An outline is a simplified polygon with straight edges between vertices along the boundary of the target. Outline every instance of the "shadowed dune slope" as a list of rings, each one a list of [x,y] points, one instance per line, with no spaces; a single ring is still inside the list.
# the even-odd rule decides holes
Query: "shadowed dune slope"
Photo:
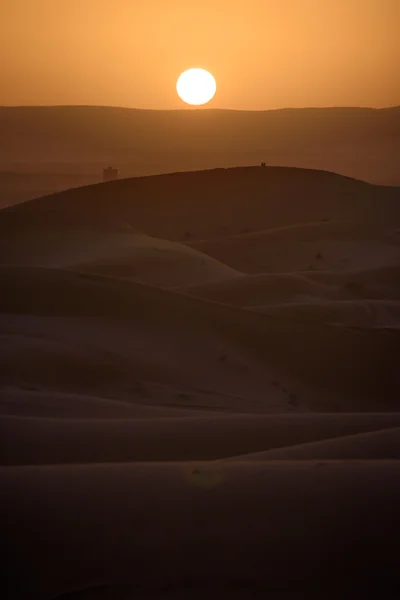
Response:
[[[381,267],[349,272],[311,271],[300,273],[276,273],[252,274],[236,278],[227,278],[223,281],[214,281],[209,284],[181,286],[181,290],[191,295],[211,300],[239,306],[251,306],[315,300],[319,302],[353,300],[381,300],[396,301],[400,300],[400,265],[388,267]]]
[[[345,299],[346,295],[334,287],[323,283],[318,283],[308,279],[306,274],[281,273],[283,274],[257,274],[244,276],[236,279],[230,278],[223,282],[216,282],[209,285],[189,286],[181,287],[182,291],[194,296],[237,306],[253,306],[279,302],[283,303],[301,299],[303,297],[308,297],[323,300]]]
[[[400,426],[400,414],[334,414],[251,416],[240,415],[222,416],[140,419],[62,419],[28,418],[6,416],[0,417],[0,431],[3,442],[1,463],[8,465],[156,461],[162,462],[175,461],[209,460],[293,445],[313,441]],[[330,458],[329,454],[325,457],[316,455],[315,458]],[[84,443],[76,442],[84,439]]]
[[[340,599],[350,586],[348,597],[393,598],[398,575],[398,541],[400,534],[398,508],[400,501],[400,461],[338,461],[322,463],[278,461],[267,464],[139,464],[30,467],[11,467],[1,470],[0,510],[5,524],[2,542],[6,544],[10,598],[33,598],[45,600],[69,593],[71,598],[80,591],[93,589],[93,598],[101,598],[102,591],[111,591],[107,598],[175,598],[231,598],[230,591],[243,591],[245,599],[254,593],[255,597],[299,597],[299,592],[313,591],[326,598],[327,585]],[[118,595],[124,585],[131,586],[131,595]]]
[[[152,236],[175,240],[189,239],[193,237],[216,237],[240,232],[247,228],[258,230],[320,221],[327,217],[334,221],[349,221],[360,220],[364,223],[395,227],[400,224],[399,205],[400,189],[375,186],[327,172],[279,167],[249,167],[174,174],[122,180],[70,190],[2,210],[0,214],[0,233],[24,227],[29,230],[35,227],[102,228],[120,230],[132,228]]]
[[[285,304],[268,305],[251,307],[252,310],[286,321],[308,323],[333,323],[351,326],[380,327],[398,327],[400,320],[400,302],[383,300],[357,300],[331,301],[310,299],[306,302],[293,302]]]
[[[274,382],[277,372],[290,379],[334,393],[341,392],[344,406],[350,397],[362,409],[395,406],[400,383],[397,362],[400,345],[400,335],[396,329],[352,327],[322,324],[307,324],[278,321],[272,317],[220,304],[211,303],[136,283],[92,275],[82,275],[71,272],[38,268],[4,267],[0,269],[0,282],[3,293],[0,297],[0,312],[7,317],[2,326],[5,343],[2,364],[4,385],[12,375],[19,378],[22,369],[30,379],[37,377],[78,385],[83,383],[93,389],[104,384],[114,395],[118,388],[135,380],[135,372],[148,380],[190,384],[194,387],[227,393],[260,402],[274,396]]]
[[[275,167],[263,168],[253,167],[174,174],[117,181],[75,189],[31,201],[0,211],[0,261],[4,264],[23,264],[72,268],[140,281],[164,287],[198,285],[222,281],[237,273],[341,272],[345,274],[363,270],[394,269],[400,264],[400,188],[374,186],[327,172]],[[275,298],[282,292],[282,301],[291,300],[283,286],[283,276],[274,283]],[[185,241],[185,248],[166,240]],[[324,293],[322,298],[333,299],[331,295]],[[256,230],[252,233],[240,233],[248,230]]]
[[[158,404],[151,404],[149,397],[149,391],[139,402],[134,400],[140,400],[140,390],[132,391],[130,399],[121,399],[62,392],[54,390],[50,391],[34,389],[28,385],[32,389],[19,389],[14,380],[14,386],[7,389],[2,389],[0,396],[0,415],[11,415],[23,417],[63,418],[82,419],[119,419],[172,418],[203,415],[215,415],[217,411],[214,407],[210,407],[210,412],[200,406],[191,408],[190,405],[186,408],[182,400],[192,398],[188,394],[178,402],[180,397],[179,390],[175,390],[177,398],[174,406],[164,403],[162,391],[154,386],[153,390],[158,393],[157,398]],[[191,401],[195,402],[194,394]],[[167,395],[168,389],[163,394]],[[225,410],[221,409],[224,415]]]
[[[308,273],[306,277],[320,284],[329,284],[338,286],[344,289],[355,297],[398,299],[400,292],[400,264],[382,267],[375,268],[367,268],[345,273],[335,273],[322,271]]]
[[[370,460],[387,459],[400,460],[400,428],[396,427],[385,429],[354,434],[294,445],[286,447],[276,448],[262,452],[232,457],[229,461],[247,461],[251,462],[258,461],[281,460]]]

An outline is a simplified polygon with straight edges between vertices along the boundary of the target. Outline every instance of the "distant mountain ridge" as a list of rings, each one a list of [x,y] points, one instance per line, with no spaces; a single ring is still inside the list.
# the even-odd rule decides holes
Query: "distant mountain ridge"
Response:
[[[313,108],[272,110],[268,111],[188,110],[163,111],[91,106],[58,106],[54,107],[0,107],[0,167],[5,170],[25,162],[31,166],[49,164],[49,172],[54,168],[73,172],[77,164],[81,173],[99,173],[101,165],[112,164],[119,167],[122,176],[145,175],[175,171],[258,164],[265,160],[267,164],[329,170],[377,184],[400,185],[400,107],[381,109],[359,108]]]

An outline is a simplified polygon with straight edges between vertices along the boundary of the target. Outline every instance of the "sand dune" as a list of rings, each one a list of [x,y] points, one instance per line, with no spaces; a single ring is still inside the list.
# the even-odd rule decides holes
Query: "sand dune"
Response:
[[[218,281],[240,274],[231,268],[201,253],[182,245],[145,236],[136,236],[125,249],[118,250],[118,245],[114,251],[104,251],[104,244],[100,256],[84,260],[82,256],[78,262],[65,265],[70,268],[117,277],[127,278],[157,286],[171,288],[182,285],[187,285],[188,281],[197,282],[205,282]]]
[[[162,462],[192,460],[210,460],[329,438],[364,432],[374,431],[389,427],[400,426],[400,414],[332,414],[253,416],[240,415],[234,416],[203,416],[174,418],[134,419],[62,419],[28,418],[6,416],[0,417],[0,429],[3,442],[2,464],[16,465],[31,464],[55,464],[154,461]],[[76,440],[85,440],[85,444],[79,444]]]
[[[395,266],[346,272],[335,272],[329,271],[294,273],[270,273],[254,274],[212,282],[207,284],[180,286],[181,290],[191,295],[211,300],[239,306],[252,306],[291,302],[312,301],[377,300],[399,301],[400,297],[400,264]]]
[[[332,221],[328,215],[321,221],[310,223],[302,221],[295,225],[223,237],[216,239],[190,242],[191,246],[239,270],[250,273],[271,272],[328,271],[348,271],[375,268],[400,263],[400,250],[399,239],[393,226],[389,224],[372,223],[365,220],[361,210],[358,218],[351,221]]]
[[[1,312],[5,314],[1,322],[2,344],[1,378],[3,385],[19,387],[28,385],[32,388],[102,396],[143,403],[190,406],[249,411],[279,410],[279,406],[288,406],[288,393],[271,384],[280,371],[255,360],[251,352],[253,342],[251,328],[247,331],[247,316],[240,311],[227,309],[146,286],[112,279],[53,270],[25,268],[4,268],[0,277],[5,294],[0,298]],[[289,385],[292,377],[288,374],[279,380]]]
[[[74,189],[3,209],[0,220],[0,231],[11,233],[16,229],[81,228],[123,231],[129,228],[152,236],[174,240],[216,237],[238,233],[249,228],[257,230],[321,221],[328,217],[333,221],[372,223],[376,226],[394,229],[400,225],[398,206],[400,193],[398,188],[371,185],[327,172],[277,167],[249,167],[163,175],[122,180]]]
[[[396,260],[398,243],[394,230],[400,220],[397,189],[375,187],[329,173],[280,168],[248,168],[142,178],[80,188],[0,211],[1,262],[31,267],[2,267],[0,277],[4,291],[0,303],[3,320],[1,379],[5,389],[21,389],[113,399],[137,404],[258,413],[300,410],[369,410],[393,408],[399,383],[395,357],[399,349],[397,301],[400,297]],[[283,255],[291,243],[298,252],[301,241],[355,243],[361,256],[369,246],[368,265],[372,254],[389,255],[387,265],[354,270],[326,270],[280,273],[241,274],[226,265],[234,262],[227,256],[226,264],[174,242],[152,238],[137,231],[177,238],[211,234],[232,253],[249,241],[250,254],[269,240],[281,247]],[[228,237],[248,225],[263,229],[262,233]],[[136,281],[150,283],[153,287],[139,285]]]
[[[398,577],[397,560],[399,530],[398,509],[400,498],[398,461],[337,461],[324,463],[279,461],[267,464],[175,464],[66,466],[2,469],[1,476],[0,510],[6,524],[3,541],[6,545],[11,598],[35,598],[43,600],[89,588],[100,598],[105,587],[118,600],[119,586],[131,586],[131,597],[171,597],[178,592],[189,597],[228,597],[231,589],[265,596],[267,592],[286,593],[313,592],[320,596],[327,586],[341,597],[351,584],[351,595],[376,594],[377,599],[387,590],[393,594]]]
[[[275,274],[275,273],[249,275],[239,278],[230,278],[226,280],[203,285],[183,286],[179,289],[191,295],[236,306],[253,306],[281,302],[299,301],[303,298],[312,298],[320,300],[342,300],[346,298],[346,292],[338,289],[331,285],[313,281],[304,274],[285,273]]]
[[[352,326],[377,327],[397,327],[400,322],[400,305],[399,301],[375,300],[355,300],[335,301],[310,298],[309,302],[293,302],[285,304],[269,305],[249,307],[253,310],[286,321],[309,323],[333,323]]]
[[[205,283],[234,276],[236,271],[197,251],[180,244],[143,235],[130,231],[113,232],[78,229],[72,232],[57,229],[53,230],[14,231],[4,235],[0,243],[1,259],[2,264],[12,264],[66,268],[130,279],[163,287],[173,287],[189,283]]]
[[[53,392],[70,395],[93,396],[151,407],[155,405],[168,408],[201,409],[244,412],[273,412],[289,406],[289,389],[282,383],[282,389],[271,385],[278,370],[266,368],[264,372],[240,346],[232,343],[222,335],[212,334],[211,328],[191,328],[190,334],[183,329],[177,330],[172,354],[170,339],[173,333],[173,325],[154,331],[151,320],[141,324],[139,317],[136,323],[107,325],[85,323],[82,319],[17,316],[1,321],[0,353],[1,357],[0,380],[6,398],[10,389],[46,393],[51,400]],[[287,385],[294,378],[287,375],[278,379]],[[50,410],[57,410],[57,396],[51,403]],[[23,413],[30,407],[24,406]],[[95,418],[97,409],[93,408]]]
[[[331,174],[297,170],[253,168],[194,173],[121,181],[69,191],[0,212],[0,462],[0,505],[11,598],[55,599],[209,598],[290,597],[308,589],[319,597],[340,597],[348,590],[351,597],[382,596],[398,582],[400,415],[399,239],[395,229],[400,227],[399,190],[380,188]],[[261,233],[243,234],[250,227]]]
[[[187,408],[183,405],[181,397],[191,398],[193,404],[195,404],[195,394],[191,396],[177,390],[162,389],[153,385],[153,391],[157,404],[151,405],[148,389],[145,397],[140,404],[136,394],[132,393],[130,400],[119,400],[115,398],[106,398],[99,396],[91,396],[53,391],[18,389],[2,389],[0,397],[0,415],[10,415],[28,417],[87,419],[117,419],[126,418],[130,419],[139,418],[170,418],[215,414],[218,410],[211,406],[209,412],[200,405]],[[167,396],[168,391],[176,393],[178,400],[172,407],[173,398],[170,398],[170,405],[163,397]],[[218,404],[218,397],[214,397],[215,403]],[[221,407],[221,411],[224,415],[225,410]],[[146,387],[151,389],[151,385]],[[135,397],[138,402],[134,402]]]
[[[315,273],[309,273],[308,277],[314,281],[321,284],[328,284],[339,286],[354,297],[398,300],[400,297],[400,265],[383,266],[378,268],[368,268],[347,273],[334,273],[322,271]]]
[[[396,391],[400,385],[396,357],[399,350],[400,338],[395,329],[358,328],[342,326],[276,321],[273,317],[184,296],[132,282],[56,270],[34,268],[0,268],[0,279],[4,293],[0,298],[0,312],[15,315],[3,320],[2,329],[6,336],[2,364],[3,386],[22,376],[37,385],[62,383],[66,390],[86,394],[95,389],[106,395],[120,393],[124,397],[135,392],[137,381],[151,381],[225,396],[229,405],[240,411],[252,400],[256,407],[283,408],[293,404],[310,408],[320,393],[320,405],[333,406],[323,394],[343,394],[340,405],[365,410],[396,405]],[[301,403],[306,388],[308,401]],[[14,338],[15,353],[10,338]]]
[[[248,273],[283,272],[355,271],[396,267],[400,262],[400,245],[396,232],[400,225],[400,194],[398,188],[373,186],[330,173],[297,169],[254,167],[167,175],[118,181],[75,189],[0,211],[0,254],[2,263],[78,268],[119,277],[128,277],[166,287],[192,285],[221,280],[235,273],[229,268]],[[192,250],[167,242],[176,238],[190,245]],[[212,238],[205,241],[195,241],[200,237]],[[163,238],[154,239],[140,233]],[[250,229],[256,233],[240,233]]]
[[[282,460],[355,460],[400,459],[400,428],[392,427],[392,428],[363,433],[341,436],[314,442],[302,443],[286,447],[276,448],[262,452],[232,457],[229,461],[247,461],[252,462],[257,461]]]

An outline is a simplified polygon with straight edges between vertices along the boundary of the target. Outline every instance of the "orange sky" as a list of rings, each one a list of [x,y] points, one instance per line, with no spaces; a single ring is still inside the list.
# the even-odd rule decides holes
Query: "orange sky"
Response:
[[[400,104],[399,47],[400,0],[41,0],[0,0],[0,105],[31,104],[89,104],[161,109],[187,108],[176,95],[175,84],[180,72],[191,67],[203,67],[214,73],[218,86],[217,95],[208,107],[258,110],[284,107],[321,106],[388,106]]]

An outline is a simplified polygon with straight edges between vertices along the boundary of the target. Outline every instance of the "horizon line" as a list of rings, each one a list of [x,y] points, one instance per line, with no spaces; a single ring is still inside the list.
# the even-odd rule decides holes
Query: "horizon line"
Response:
[[[82,108],[110,109],[115,110],[127,110],[147,112],[209,112],[213,111],[224,112],[237,112],[258,113],[283,111],[330,110],[363,110],[376,111],[396,109],[400,108],[400,104],[381,107],[346,105],[316,106],[293,107],[289,106],[287,107],[264,109],[246,109],[201,107],[193,108],[169,108],[165,109],[149,108],[141,108],[115,105],[79,104],[22,104],[10,105],[0,105],[0,109],[27,109]]]

